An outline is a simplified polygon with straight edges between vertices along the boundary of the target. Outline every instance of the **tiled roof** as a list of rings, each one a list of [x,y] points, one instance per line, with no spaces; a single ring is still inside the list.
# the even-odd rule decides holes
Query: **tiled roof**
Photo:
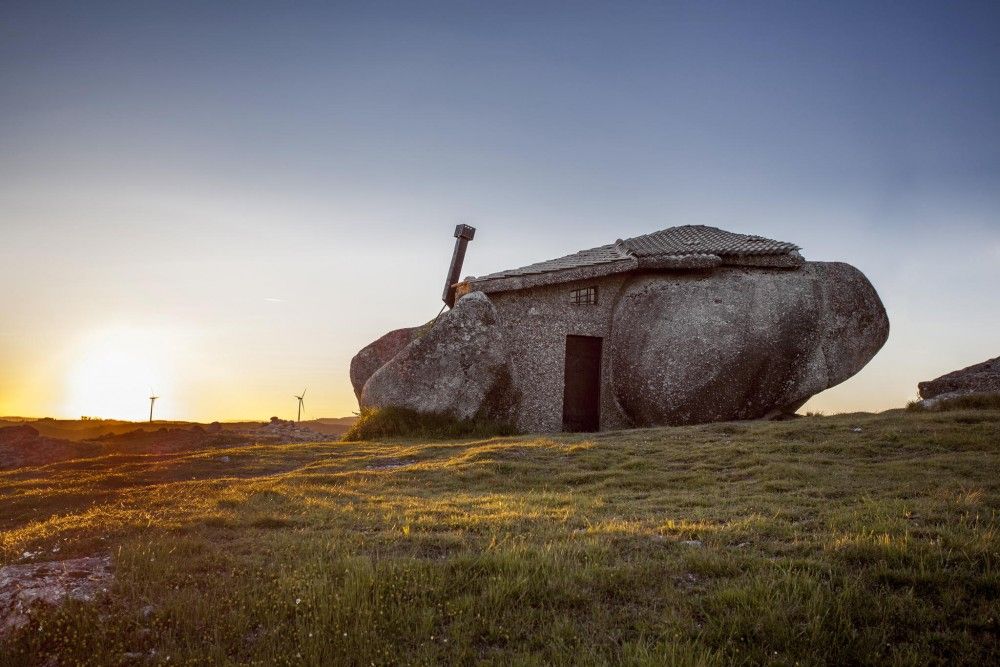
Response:
[[[650,257],[669,255],[712,254],[722,256],[737,256],[786,254],[800,249],[796,245],[753,235],[744,235],[702,225],[689,225],[674,227],[625,240],[620,242],[626,251],[637,257]]]
[[[629,261],[628,256],[623,254],[614,244],[607,245],[582,251],[559,258],[544,261],[518,268],[498,272],[479,277],[474,280],[486,280],[498,278],[539,274],[568,269],[625,261]]]
[[[628,265],[614,268],[622,270],[644,266],[663,268],[691,268],[718,265],[728,258],[788,255],[791,263],[800,263],[796,245],[752,235],[739,234],[703,225],[688,225],[670,228],[579,252],[559,258],[498,272],[472,279],[473,283],[592,267],[617,264]]]

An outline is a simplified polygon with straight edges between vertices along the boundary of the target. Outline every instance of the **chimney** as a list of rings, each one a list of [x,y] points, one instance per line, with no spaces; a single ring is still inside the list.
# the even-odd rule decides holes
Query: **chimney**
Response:
[[[443,301],[450,308],[454,306],[455,298],[455,285],[459,281],[467,245],[469,241],[473,240],[476,228],[459,223],[456,227],[454,234],[456,241],[443,295]]]

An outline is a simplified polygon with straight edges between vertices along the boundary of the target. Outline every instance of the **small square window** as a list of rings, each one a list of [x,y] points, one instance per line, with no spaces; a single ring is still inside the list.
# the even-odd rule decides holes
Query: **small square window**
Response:
[[[575,306],[586,305],[596,305],[598,296],[596,286],[589,287],[571,290],[570,295],[570,304]]]

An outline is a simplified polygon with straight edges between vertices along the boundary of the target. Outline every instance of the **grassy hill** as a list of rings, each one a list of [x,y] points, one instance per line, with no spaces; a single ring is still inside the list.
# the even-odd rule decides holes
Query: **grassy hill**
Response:
[[[243,447],[162,455],[116,455],[0,472],[0,564],[110,553],[116,580],[98,602],[37,611],[30,626],[0,643],[9,664],[35,664],[54,654],[69,664],[225,664],[543,664],[832,664],[996,664],[1000,657],[1000,410],[930,413],[896,412],[578,435],[439,442],[345,442]]]

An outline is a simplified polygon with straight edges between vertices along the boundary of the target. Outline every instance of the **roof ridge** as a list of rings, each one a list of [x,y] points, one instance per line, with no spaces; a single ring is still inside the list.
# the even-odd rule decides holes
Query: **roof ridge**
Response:
[[[583,269],[587,267],[605,267],[601,270],[617,272],[628,270],[629,263],[635,268],[642,266],[680,268],[691,267],[696,257],[716,257],[715,263],[735,261],[747,266],[799,266],[803,260],[798,254],[799,246],[761,236],[738,233],[707,225],[680,225],[666,228],[624,240],[620,238],[611,243],[513,269],[509,269],[474,278],[473,282],[521,277]]]
[[[618,250],[622,255],[626,257],[633,256],[632,252],[621,238],[619,238],[613,244],[616,250]]]

